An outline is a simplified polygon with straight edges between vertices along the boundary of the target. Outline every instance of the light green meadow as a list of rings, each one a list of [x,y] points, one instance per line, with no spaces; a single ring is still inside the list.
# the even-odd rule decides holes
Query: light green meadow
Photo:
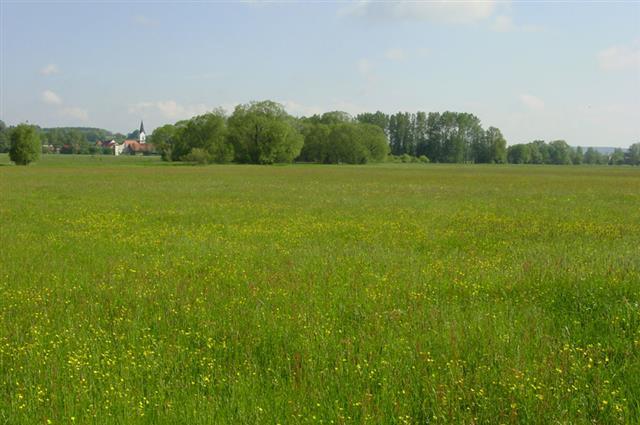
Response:
[[[76,157],[48,156],[28,167],[11,166],[6,156],[0,157],[0,424],[296,424],[300,423],[581,424],[640,423],[640,168],[571,166],[377,165],[369,166],[187,166],[162,163],[155,158]]]

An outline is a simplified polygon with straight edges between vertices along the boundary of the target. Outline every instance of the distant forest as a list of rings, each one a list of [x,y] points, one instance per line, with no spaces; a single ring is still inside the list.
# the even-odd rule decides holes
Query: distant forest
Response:
[[[478,117],[470,113],[458,112],[433,112],[363,113],[353,116],[345,112],[337,111],[300,118],[289,115],[281,104],[270,101],[262,101],[237,106],[230,116],[219,110],[157,128],[147,139],[164,160],[203,163],[224,163],[231,162],[264,164],[287,162],[343,163],[398,162],[552,164],[583,164],[640,165],[640,143],[635,143],[625,150],[618,148],[609,153],[604,153],[595,148],[570,147],[564,140],[544,141],[540,140],[508,146],[500,130],[495,127],[483,128]],[[38,128],[44,153],[55,152],[65,154],[111,154],[111,148],[103,147],[97,142],[113,140],[119,143],[126,139],[137,139],[139,131],[135,130],[126,135],[97,128],[72,127],[54,128]],[[0,153],[9,151],[11,128],[0,121]]]

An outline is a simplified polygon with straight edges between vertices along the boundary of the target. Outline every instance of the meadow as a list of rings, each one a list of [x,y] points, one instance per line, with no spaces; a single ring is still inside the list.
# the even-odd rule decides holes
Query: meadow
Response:
[[[28,167],[11,166],[6,156],[0,157],[0,424],[121,424],[456,423],[599,424],[640,422],[640,167],[381,164],[377,165],[191,166],[162,163],[155,158],[69,157],[51,155]]]

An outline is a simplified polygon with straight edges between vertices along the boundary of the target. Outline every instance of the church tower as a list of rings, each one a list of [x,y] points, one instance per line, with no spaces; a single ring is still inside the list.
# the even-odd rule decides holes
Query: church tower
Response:
[[[145,133],[143,121],[141,121],[141,123],[139,133],[139,143],[144,144],[146,143],[146,135]]]

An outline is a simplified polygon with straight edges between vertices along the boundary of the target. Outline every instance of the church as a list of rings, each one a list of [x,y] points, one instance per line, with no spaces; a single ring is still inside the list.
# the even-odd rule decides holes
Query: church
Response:
[[[149,154],[154,153],[154,148],[152,144],[147,144],[146,141],[146,133],[145,133],[143,121],[141,121],[139,133],[138,140],[132,139],[125,140],[122,144],[116,144],[114,147],[114,152],[115,156],[127,154],[132,155],[139,154]]]

